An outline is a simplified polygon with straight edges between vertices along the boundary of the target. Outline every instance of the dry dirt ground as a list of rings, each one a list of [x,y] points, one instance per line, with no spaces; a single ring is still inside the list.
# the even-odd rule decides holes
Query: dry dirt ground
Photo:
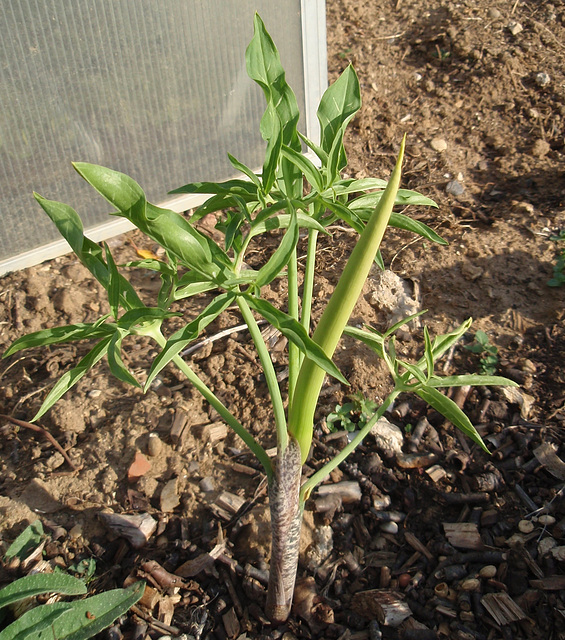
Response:
[[[360,455],[331,479],[359,481],[364,496],[324,517],[334,536],[324,555],[316,546],[322,570],[304,556],[300,575],[314,574],[334,618],[307,622],[297,614],[284,630],[270,631],[255,603],[263,596],[261,584],[240,576],[225,564],[187,578],[178,594],[150,577],[163,609],[145,607],[123,622],[112,637],[160,637],[166,630],[198,636],[196,614],[207,617],[202,637],[290,637],[419,638],[565,638],[565,554],[551,550],[564,547],[563,470],[540,455],[540,444],[551,443],[553,455],[564,457],[565,385],[564,287],[548,287],[561,245],[551,238],[565,228],[565,2],[531,0],[424,3],[420,0],[327,0],[329,80],[352,62],[361,80],[363,105],[346,138],[349,177],[388,176],[402,135],[408,134],[403,186],[419,191],[439,202],[439,209],[408,212],[431,226],[450,243],[444,248],[399,232],[388,233],[383,249],[386,266],[408,283],[433,335],[473,316],[474,324],[466,344],[480,328],[498,350],[497,371],[520,382],[520,398],[509,399],[498,391],[470,393],[465,406],[496,454],[489,458],[462,442],[437,416],[411,400],[390,419],[405,431],[405,450],[409,451],[411,426],[426,415],[438,436],[421,441],[419,453],[437,452],[437,464],[448,473],[438,480],[422,468],[402,469],[368,438]],[[52,409],[41,424],[55,436],[79,471],[75,471],[42,435],[4,420],[0,425],[0,545],[6,546],[26,525],[39,517],[52,535],[45,555],[67,565],[85,556],[98,558],[96,590],[121,585],[128,574],[141,575],[140,563],[154,558],[170,571],[212,549],[226,529],[228,556],[264,571],[268,557],[264,482],[240,441],[225,430],[195,391],[171,370],[145,396],[110,377],[103,364]],[[93,321],[107,307],[98,288],[78,261],[69,256],[3,278],[0,296],[0,348],[24,333],[69,322]],[[189,356],[193,366],[267,445],[274,445],[264,386],[248,336],[240,331],[215,342]],[[87,349],[82,344],[27,351],[0,364],[0,412],[24,421],[31,419],[49,388]],[[378,400],[390,385],[382,367],[363,349],[346,342],[336,359],[355,391]],[[499,553],[495,575],[476,584],[468,608],[462,604],[462,578],[474,578],[489,561],[486,556],[467,557],[447,539],[441,523],[467,522],[478,528],[484,548]],[[149,512],[159,525],[146,547],[135,552],[99,520],[101,511],[132,515]],[[331,291],[353,237],[336,228],[331,247],[322,245],[316,303],[318,311]],[[412,615],[400,628],[380,624],[371,589],[389,589],[411,607]],[[387,311],[371,302],[376,280],[369,281],[353,320],[385,326]],[[120,262],[136,258],[136,248],[156,249],[137,233],[112,241]],[[479,371],[479,357],[459,347],[444,367],[448,374]],[[397,532],[383,531],[373,501],[381,497],[403,515]],[[485,606],[489,595],[510,597],[521,613],[499,621]],[[152,345],[142,341],[132,346],[127,365],[142,373],[151,357]],[[345,390],[330,384],[324,393],[319,422],[345,398]],[[236,517],[217,508],[225,490],[253,509]],[[137,451],[145,455],[152,466],[136,481],[128,481],[128,471]],[[405,334],[401,347],[414,356],[421,352],[421,332]],[[149,298],[159,285],[145,274],[132,273],[132,279]],[[307,511],[305,548],[324,523]],[[241,322],[233,312],[209,328],[209,335]],[[445,580],[439,564],[446,557],[463,570]],[[149,456],[148,433],[158,434],[159,455]],[[339,440],[315,448],[313,467]],[[483,490],[476,502],[449,498]],[[235,629],[224,616],[234,607],[239,626]],[[416,535],[426,550],[412,547]],[[474,479],[491,475],[485,486]],[[285,293],[273,288],[273,300]]]

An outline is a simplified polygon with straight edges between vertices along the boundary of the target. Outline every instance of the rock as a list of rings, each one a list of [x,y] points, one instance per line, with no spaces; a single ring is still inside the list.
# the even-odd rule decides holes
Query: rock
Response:
[[[163,446],[163,442],[159,437],[157,433],[151,432],[148,437],[147,448],[147,454],[153,457],[157,456],[161,453]]]
[[[516,36],[523,31],[523,27],[519,22],[515,21],[511,21],[507,26],[508,29],[513,36]]]
[[[457,180],[451,180],[446,186],[446,192],[451,195],[458,196],[463,194],[466,188]]]
[[[404,441],[404,435],[401,429],[383,417],[372,427],[371,432],[376,442],[376,448],[380,450],[389,457],[393,457],[402,452],[402,448]]]
[[[130,466],[128,470],[128,479],[130,482],[134,482],[147,473],[151,468],[151,464],[144,455],[140,451],[136,451],[133,463]]]
[[[173,511],[180,503],[180,500],[177,491],[177,480],[176,478],[167,482],[161,491],[160,500],[160,507],[162,512],[169,513]]]
[[[498,9],[491,7],[488,12],[488,17],[492,20],[496,20],[500,19],[502,15],[500,11]]]
[[[119,536],[126,538],[134,548],[138,549],[144,546],[154,532],[157,526],[157,521],[152,518],[149,514],[128,515],[116,514],[112,512],[103,512],[99,514],[101,519],[107,527]]]
[[[431,141],[430,145],[432,149],[440,153],[446,151],[448,146],[446,141],[442,138],[433,138]]]
[[[420,305],[416,293],[411,290],[416,288],[411,286],[408,281],[401,278],[389,269],[379,273],[368,281],[374,288],[369,300],[370,304],[375,307],[384,310],[387,314],[387,323],[393,324],[405,317],[417,313],[420,309]],[[419,319],[414,319],[414,326],[419,326]]]
[[[462,273],[465,278],[471,281],[475,281],[483,275],[484,271],[482,268],[477,266],[470,262],[464,262],[461,268]]]
[[[546,141],[542,139],[537,139],[533,144],[531,153],[535,157],[541,158],[546,156],[551,149],[550,144]]]
[[[535,80],[538,86],[543,87],[544,87],[548,86],[551,82],[551,78],[548,74],[544,72],[536,73]]]
[[[213,492],[215,488],[215,484],[213,478],[210,476],[208,476],[204,478],[199,482],[199,487],[202,492],[207,493]]]

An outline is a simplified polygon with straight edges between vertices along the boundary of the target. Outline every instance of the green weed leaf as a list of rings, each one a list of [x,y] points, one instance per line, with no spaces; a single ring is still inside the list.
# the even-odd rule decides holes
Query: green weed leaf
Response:
[[[81,595],[86,593],[86,587],[83,581],[79,579],[60,572],[51,574],[41,573],[28,575],[17,580],[0,590],[0,609],[10,604],[44,593],[57,593],[65,595]]]
[[[443,377],[431,377],[427,384],[432,387],[437,388],[444,387],[477,386],[507,386],[516,387],[520,386],[516,382],[501,376],[473,374],[466,374],[464,375],[459,375]]]
[[[5,559],[9,560],[15,557],[22,559],[28,556],[30,552],[40,544],[44,537],[44,530],[40,520],[36,520],[27,527],[17,537],[9,547],[5,553]]]

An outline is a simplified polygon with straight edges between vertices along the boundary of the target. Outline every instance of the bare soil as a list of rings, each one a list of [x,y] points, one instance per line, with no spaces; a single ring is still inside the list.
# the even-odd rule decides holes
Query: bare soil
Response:
[[[260,613],[261,583],[247,582],[221,562],[186,580],[178,595],[149,579],[162,596],[171,598],[172,618],[146,608],[124,621],[118,632],[131,639],[143,623],[150,638],[161,637],[168,628],[197,637],[227,637],[234,632],[223,617],[235,605],[241,637],[377,638],[378,611],[361,607],[354,596],[380,587],[402,595],[412,608],[412,626],[380,626],[384,638],[565,638],[564,558],[550,549],[563,546],[565,506],[561,493],[565,477],[539,459],[539,445],[550,442],[562,458],[565,414],[565,288],[548,287],[560,245],[550,238],[565,227],[565,3],[543,1],[487,2],[483,0],[435,3],[403,0],[327,0],[329,81],[352,62],[362,83],[363,107],[347,134],[348,176],[389,176],[402,134],[408,134],[403,186],[432,197],[440,208],[407,210],[450,242],[445,248],[391,229],[382,250],[387,268],[406,280],[432,334],[448,331],[469,317],[475,318],[471,335],[482,329],[498,349],[497,371],[520,382],[519,398],[510,399],[497,390],[471,392],[464,405],[495,454],[490,458],[457,437],[452,428],[409,397],[406,411],[388,417],[405,431],[405,451],[409,450],[411,428],[425,415],[439,435],[439,450],[428,437],[417,450],[422,455],[435,451],[446,476],[436,481],[421,468],[404,469],[369,437],[359,455],[330,479],[359,481],[364,497],[324,517],[307,510],[301,576],[315,575],[334,622],[296,614],[285,629],[272,631]],[[147,576],[140,563],[155,559],[172,572],[227,538],[226,556],[265,571],[269,553],[264,479],[241,441],[223,427],[199,396],[174,370],[167,370],[146,395],[119,382],[101,365],[53,408],[41,423],[62,444],[76,471],[43,435],[3,420],[0,427],[0,544],[5,548],[26,525],[39,518],[50,531],[58,531],[45,554],[66,564],[91,555],[98,560],[96,590],[122,584],[127,575]],[[24,333],[68,323],[93,321],[108,308],[98,286],[71,255],[3,278],[0,297],[0,349]],[[265,387],[248,334],[236,331],[188,356],[194,368],[268,447],[275,445]],[[447,547],[442,522],[476,522],[485,547],[505,553],[490,584],[482,581],[479,595],[509,593],[525,616],[502,624],[474,603],[470,619],[458,606],[462,577],[473,577],[488,560],[461,561],[466,573],[448,585],[456,599],[437,601],[437,564],[462,550]],[[88,350],[85,344],[26,351],[2,363],[0,371],[0,413],[25,421],[31,419],[51,385]],[[340,440],[327,440],[323,418],[352,391],[379,400],[390,386],[384,369],[366,349],[346,340],[336,359],[352,386],[349,391],[327,381],[319,416],[318,442],[309,465],[314,469]],[[314,317],[332,291],[354,238],[336,227],[332,242],[321,245]],[[146,547],[134,550],[101,522],[100,513],[151,514],[159,526]],[[368,283],[352,320],[384,327],[391,317],[387,309],[373,302],[378,273]],[[137,258],[136,248],[157,249],[135,232],[111,241],[120,263]],[[374,499],[388,495],[391,509],[404,513],[396,534],[384,531],[374,512]],[[446,374],[479,371],[479,357],[460,347],[445,364]],[[126,365],[142,376],[156,348],[143,340],[133,344]],[[498,479],[478,502],[454,502],[448,495],[477,491],[476,477],[491,473]],[[401,347],[409,356],[422,353],[422,331],[413,329],[402,336]],[[224,490],[239,497],[245,508],[227,517],[216,507]],[[150,461],[150,469],[134,482],[127,476],[137,451]],[[132,273],[131,278],[149,299],[159,284],[147,274]],[[209,336],[241,322],[235,311],[208,328]],[[323,555],[316,539],[324,523],[333,530],[333,543]],[[520,490],[553,520],[548,527],[534,518]],[[508,542],[524,519],[534,523],[534,535]],[[415,559],[406,532],[417,536],[428,550]],[[149,433],[157,434],[161,448],[158,455],[149,455]],[[390,553],[389,576],[374,554]],[[197,613],[208,619],[200,636],[194,622]],[[274,347],[278,371],[285,369],[284,355]],[[252,259],[261,265],[269,248],[263,247]],[[275,285],[269,295],[277,301],[285,294]],[[239,607],[227,585],[236,584]],[[187,423],[179,437],[172,427]]]

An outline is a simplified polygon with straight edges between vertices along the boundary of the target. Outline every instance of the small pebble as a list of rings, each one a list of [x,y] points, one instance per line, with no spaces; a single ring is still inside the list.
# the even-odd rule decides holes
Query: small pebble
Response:
[[[552,550],[552,549],[558,545],[554,539],[550,537],[546,537],[541,540],[538,544],[538,553],[540,558],[544,556]]]
[[[173,511],[180,503],[180,499],[177,492],[177,479],[175,478],[168,481],[163,488],[160,497],[160,507],[162,512],[169,513]]]
[[[488,15],[491,20],[496,20],[500,19],[502,14],[501,13],[498,9],[494,8],[491,7],[488,12]]]
[[[516,21],[513,21],[508,24],[508,29],[513,36],[517,35],[523,31],[523,27],[520,23]]]
[[[539,72],[541,73],[536,74],[535,80],[539,87],[544,87],[551,83],[551,78],[548,74],[544,72]]]
[[[497,573],[497,567],[494,565],[487,565],[483,567],[482,567],[479,572],[479,577],[485,579],[491,579],[495,577]]]
[[[148,437],[147,449],[148,455],[154,457],[159,455],[162,451],[163,443],[159,437],[157,433],[151,432]]]
[[[465,190],[464,186],[457,180],[453,180],[448,183],[446,187],[446,192],[451,195],[458,196],[463,194]]]
[[[546,156],[550,152],[551,148],[550,144],[545,140],[541,139],[537,139],[532,146],[531,154],[535,157],[541,158]]]
[[[476,578],[470,578],[463,580],[460,584],[460,588],[464,591],[468,592],[477,591],[480,589],[480,580]]]
[[[556,520],[554,516],[547,514],[543,514],[538,517],[538,523],[542,525],[543,526],[550,526],[554,524],[555,524]]]
[[[522,520],[518,523],[518,527],[521,533],[527,534],[532,532],[534,528],[534,523],[533,523],[529,520]]]
[[[87,395],[88,398],[94,399],[100,397],[102,393],[102,391],[97,389],[92,389],[94,390],[89,391]]]
[[[447,143],[444,139],[440,138],[435,138],[431,141],[430,145],[432,149],[438,152],[442,152],[446,150],[448,145],[447,144]]]
[[[392,522],[384,522],[380,524],[380,530],[386,533],[395,534],[399,533],[398,532],[398,524],[395,522],[390,521]]]
[[[408,573],[402,573],[398,578],[398,584],[400,588],[404,588],[408,586],[412,580],[412,576]]]
[[[553,558],[561,562],[565,561],[565,546],[560,546],[553,548],[551,551]]]
[[[215,489],[215,485],[214,481],[212,477],[209,476],[204,478],[199,482],[199,487],[202,492],[207,493],[214,491]]]
[[[72,539],[76,539],[82,536],[83,528],[81,524],[77,524],[73,526],[69,532],[69,537]]]

